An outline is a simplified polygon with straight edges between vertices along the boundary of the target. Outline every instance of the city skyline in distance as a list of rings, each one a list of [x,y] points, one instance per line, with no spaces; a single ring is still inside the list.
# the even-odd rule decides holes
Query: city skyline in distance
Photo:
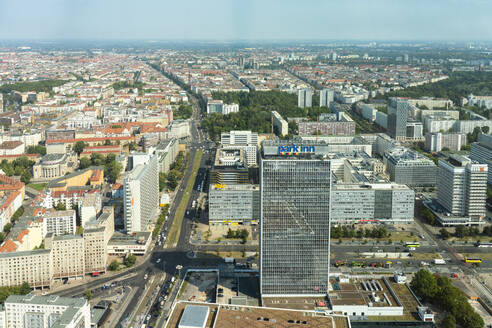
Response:
[[[49,0],[43,3],[27,1],[0,1],[0,39],[81,39],[108,39],[123,40],[127,39],[154,40],[370,40],[379,41],[383,40],[476,41],[492,41],[492,22],[489,14],[492,10],[492,2],[481,0],[458,1],[454,0],[439,0],[430,2],[422,0],[408,1],[381,0],[315,1],[302,2],[290,0],[282,1],[275,0],[263,2],[258,0],[243,2],[220,0],[204,2],[195,0],[184,2],[148,0],[142,2],[118,1],[71,1]]]

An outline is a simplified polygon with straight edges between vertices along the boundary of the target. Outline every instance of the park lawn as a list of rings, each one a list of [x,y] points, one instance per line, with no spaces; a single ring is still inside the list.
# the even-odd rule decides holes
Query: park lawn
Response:
[[[198,150],[195,155],[194,164],[192,172],[181,201],[176,211],[174,219],[171,228],[167,237],[165,246],[168,248],[176,247],[178,242],[181,230],[182,223],[187,207],[198,171],[200,165],[202,154],[202,150]]]
[[[38,191],[42,191],[47,185],[47,183],[31,183],[26,186],[29,187]]]

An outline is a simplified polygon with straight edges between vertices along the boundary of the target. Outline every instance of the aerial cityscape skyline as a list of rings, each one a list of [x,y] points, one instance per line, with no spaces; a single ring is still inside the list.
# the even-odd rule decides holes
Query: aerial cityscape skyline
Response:
[[[492,8],[492,2],[480,0],[459,1],[450,0],[426,1],[422,0],[408,1],[379,0],[373,1],[356,0],[342,1],[262,1],[256,0],[241,2],[221,0],[205,1],[192,0],[185,2],[148,0],[143,2],[121,1],[69,1],[52,0],[44,1],[0,1],[0,39],[98,39],[213,40],[359,40],[380,41],[384,40],[447,41],[492,41],[492,24],[488,15]],[[22,15],[12,15],[13,12],[22,12]]]
[[[492,328],[492,8],[492,1],[458,0],[234,1],[83,0],[0,1],[0,328],[369,328],[380,327],[425,328]]]

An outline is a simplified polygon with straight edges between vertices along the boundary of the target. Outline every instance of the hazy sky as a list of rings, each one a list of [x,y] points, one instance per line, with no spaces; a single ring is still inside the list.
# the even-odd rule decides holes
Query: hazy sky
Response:
[[[173,0],[11,0],[0,0],[0,39],[157,39],[161,40],[178,39],[211,39],[215,40],[236,39],[306,39],[403,40],[492,40],[492,0]]]

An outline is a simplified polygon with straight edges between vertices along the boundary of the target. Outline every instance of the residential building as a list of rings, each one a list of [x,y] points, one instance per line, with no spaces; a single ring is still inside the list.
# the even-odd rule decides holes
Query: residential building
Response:
[[[312,90],[310,89],[302,89],[298,90],[298,107],[303,108],[307,108],[312,107]]]
[[[478,135],[478,142],[471,144],[470,159],[471,159],[480,163],[488,165],[488,184],[492,186],[492,135],[488,134],[482,134],[484,133]]]
[[[209,224],[256,224],[259,220],[259,200],[260,193],[258,185],[242,184],[211,184],[209,194]]]
[[[67,235],[55,236],[52,234],[48,234],[45,239],[45,248],[51,250],[51,254],[53,273],[53,279],[76,278],[83,278],[85,271],[84,238],[80,235]]]
[[[85,274],[91,273],[93,275],[97,275],[103,272],[106,272],[106,268],[108,264],[108,252],[109,254],[108,245],[110,240],[114,233],[114,212],[113,207],[106,206],[99,217],[95,220],[87,222],[83,233],[85,252]]]
[[[278,136],[284,136],[288,134],[289,133],[288,126],[288,122],[284,119],[282,117],[277,111],[273,111],[271,112],[272,116],[273,126],[274,130]]]
[[[4,141],[4,142],[0,144],[0,155],[15,155],[24,154],[25,152],[25,146],[23,142],[21,141]]]
[[[330,245],[330,206],[331,180],[330,161],[316,155],[316,146],[286,145],[271,141],[263,141],[263,155],[260,161],[261,218],[260,239],[260,292],[262,296],[327,295],[329,287]],[[285,151],[292,155],[278,156]]]
[[[79,213],[82,227],[85,227],[86,222],[96,219],[100,212],[102,208],[102,197],[101,193],[87,193],[79,206]]]
[[[65,211],[55,211],[46,213],[42,215],[42,219],[45,227],[45,234],[52,234],[56,236],[67,234],[76,234],[76,214],[74,210],[67,210]]]
[[[436,182],[437,168],[434,162],[428,158],[412,150],[402,147],[397,147],[384,153],[384,162],[386,166],[388,174],[390,175],[390,180],[399,184],[404,184],[413,187],[431,187],[435,186]]]
[[[347,224],[376,222],[388,224],[409,224],[413,223],[414,217],[414,202],[415,194],[413,190],[404,185],[389,183],[338,183],[332,185],[331,196],[331,222],[337,224]]]
[[[468,216],[472,218],[481,218],[485,216],[486,206],[486,191],[488,166],[474,161],[464,156],[456,155],[450,155],[447,160],[439,159],[438,184],[438,203],[442,206],[453,216]]]
[[[430,152],[439,152],[446,148],[452,151],[461,151],[462,147],[466,145],[466,135],[459,133],[442,133],[439,132],[435,133],[427,133],[425,136],[425,149]]]
[[[123,200],[124,206],[124,224],[126,232],[129,234],[140,231],[145,231],[148,226],[154,219],[159,206],[159,182],[158,157],[154,154],[146,165],[141,164],[136,166],[130,171],[125,174],[124,183],[124,196]]]
[[[168,173],[172,164],[175,160],[179,152],[179,144],[176,138],[172,138],[161,141],[156,148],[156,153],[158,157],[159,167],[159,173]]]
[[[168,127],[169,134],[168,132],[169,139],[170,138],[175,138],[179,139],[189,137],[190,135],[190,120],[173,120]]]
[[[355,127],[356,125],[354,121],[321,121],[319,122],[299,122],[298,125],[299,135],[313,135],[317,134],[322,135],[355,135]]]
[[[47,249],[41,249],[41,250],[0,253],[0,286],[5,287],[18,286],[25,282],[29,283],[30,286],[34,288],[50,288],[52,284],[53,272],[51,257],[51,250]]]
[[[324,89],[320,91],[320,107],[329,107],[331,102],[335,101],[334,100],[334,90],[330,89]]]
[[[91,314],[89,301],[83,298],[60,297],[56,295],[44,296],[37,296],[32,293],[27,295],[12,295],[7,298],[4,305],[5,317],[5,328],[91,328]]]

